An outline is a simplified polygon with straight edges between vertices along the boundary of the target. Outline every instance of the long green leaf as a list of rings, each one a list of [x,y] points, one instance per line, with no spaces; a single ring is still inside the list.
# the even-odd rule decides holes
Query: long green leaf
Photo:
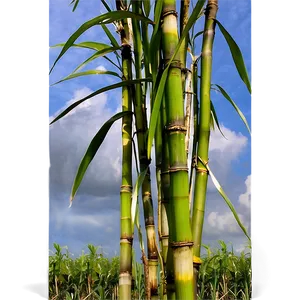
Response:
[[[220,132],[223,136],[226,140],[227,139],[220,128],[220,127],[217,115],[213,104],[211,100],[211,111],[213,119],[215,122]]]
[[[219,90],[222,94],[231,104],[237,112],[242,120],[246,126],[251,136],[251,131],[247,121],[244,115],[235,103],[230,97],[227,93],[220,85],[214,84]]]
[[[103,43],[94,42],[90,41],[85,41],[87,42],[82,42],[78,44],[72,44],[71,47],[76,47],[85,48],[93,50],[99,51],[103,49],[108,48],[111,46]],[[51,48],[62,47],[64,47],[66,43],[62,43],[51,46]],[[116,47],[120,46],[117,43]]]
[[[180,38],[173,54],[168,64],[163,73],[158,87],[153,106],[152,113],[150,117],[150,120],[147,147],[147,155],[150,160],[151,154],[152,142],[154,137],[156,128],[158,115],[160,110],[161,103],[164,92],[164,88],[168,73],[169,68],[181,45],[183,41],[187,36],[190,29],[197,19],[198,15],[202,8],[204,4],[205,0],[200,0],[202,1],[198,1],[184,29]]]
[[[89,75],[97,75],[101,74],[106,75],[112,75],[121,78],[116,72],[100,70],[89,70],[87,71],[81,72],[72,74],[53,84],[51,86],[55,85],[64,81],[72,79],[77,77]]]
[[[251,86],[250,82],[246,68],[242,54],[238,46],[234,40],[218,20],[215,20],[219,27],[223,35],[226,40],[229,47],[235,64],[238,72],[241,78],[247,87],[251,95]]]
[[[101,25],[103,29],[110,41],[113,47],[118,47],[119,45],[117,41],[114,37],[110,31],[107,27],[107,26],[103,24]]]
[[[223,198],[233,214],[238,224],[248,239],[251,240],[248,234],[246,229],[241,222],[235,209],[232,203],[228,197],[227,196],[223,189],[207,164],[205,164],[203,160],[198,156],[199,161],[204,165],[209,173],[214,184],[220,194]]]
[[[136,216],[138,201],[139,190],[143,183],[148,170],[148,165],[139,175],[136,182],[132,196],[131,213],[132,223],[132,227],[133,229],[134,225],[137,216]]]
[[[123,81],[100,89],[87,96],[82,99],[75,102],[67,108],[54,119],[50,124],[51,125],[52,124],[67,114],[76,107],[83,102],[95,96],[107,91],[117,88],[125,86],[143,82],[151,82],[151,79],[147,78],[145,79],[140,79]]]
[[[86,31],[95,25],[108,24],[120,19],[127,18],[131,18],[143,21],[149,23],[153,23],[151,20],[142,15],[133,13],[128,11],[112,11],[96,17],[88,21],[81,25],[75,33],[73,33],[65,44],[50,70],[50,74],[58,61],[66,52],[81,35]]]
[[[87,149],[86,153],[82,159],[78,169],[73,183],[70,199],[70,207],[72,203],[72,202],[79,187],[87,169],[105,138],[109,130],[115,121],[116,121],[126,115],[131,114],[132,114],[132,112],[126,111],[127,112],[122,112],[118,113],[109,119],[100,129],[94,137],[91,142]]]
[[[76,68],[72,73],[74,73],[85,66],[87,64],[95,59],[100,57],[117,50],[121,48],[120,47],[114,48],[116,47],[110,47],[110,46],[107,48],[105,48],[99,51],[98,51],[92,55],[92,56],[87,59]]]

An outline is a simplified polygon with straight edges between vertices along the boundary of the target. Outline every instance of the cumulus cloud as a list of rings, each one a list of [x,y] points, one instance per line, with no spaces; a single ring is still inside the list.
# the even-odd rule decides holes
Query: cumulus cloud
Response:
[[[240,195],[239,198],[239,203],[249,209],[250,209],[251,201],[251,175],[249,175],[246,180],[245,182],[246,188],[246,192]]]

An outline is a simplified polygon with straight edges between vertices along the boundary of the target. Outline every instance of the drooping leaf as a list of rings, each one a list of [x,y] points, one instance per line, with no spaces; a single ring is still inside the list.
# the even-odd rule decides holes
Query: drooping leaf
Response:
[[[142,15],[133,13],[129,11],[113,11],[101,15],[94,18],[88,21],[81,25],[75,33],[73,33],[65,44],[50,70],[50,74],[51,72],[58,61],[66,52],[81,35],[86,31],[95,25],[108,24],[120,19],[127,18],[131,18],[143,21],[149,23],[153,23],[151,20]]]
[[[220,132],[223,136],[226,140],[227,139],[220,128],[220,127],[217,115],[213,104],[211,100],[211,111],[213,119],[215,122]]]
[[[96,91],[80,100],[77,101],[72,104],[56,117],[50,124],[50,125],[60,119],[67,114],[72,110],[83,102],[95,96],[107,91],[117,88],[125,86],[143,82],[151,82],[151,79],[147,78],[142,79],[130,80],[120,82],[109,86],[107,86]]]
[[[231,53],[232,56],[238,72],[241,78],[247,87],[251,95],[251,86],[250,82],[246,68],[242,54],[237,44],[231,36],[222,25],[218,20],[215,20],[219,27],[230,49]]]
[[[140,187],[141,187],[143,183],[148,170],[148,167],[146,167],[138,176],[133,192],[132,197],[131,211],[132,225],[132,229],[134,226],[135,221],[136,223],[136,215],[138,203],[138,198]]]
[[[147,155],[150,160],[151,154],[152,143],[156,128],[157,120],[160,109],[162,98],[164,93],[164,89],[169,69],[171,63],[175,57],[183,41],[188,34],[190,29],[197,19],[198,15],[202,8],[204,4],[205,0],[200,0],[202,1],[198,1],[185,27],[180,38],[172,56],[165,69],[160,80],[154,102],[152,112],[150,117],[150,121],[148,133],[147,150]],[[158,5],[160,1],[156,4]]]
[[[235,103],[230,97],[227,93],[220,85],[214,84],[214,86],[216,86],[225,98],[229,101],[236,111],[246,126],[251,136],[251,131],[247,121],[244,115]]]
[[[198,156],[198,160],[205,166],[216,188],[225,201],[228,206],[233,214],[238,224],[248,239],[251,240],[248,234],[246,229],[243,225],[232,203],[226,194],[216,178],[209,167],[207,163],[206,165],[203,160]]]
[[[72,79],[77,77],[89,75],[97,75],[101,74],[106,75],[112,75],[121,78],[116,72],[101,70],[89,70],[87,71],[81,72],[72,74],[53,84],[51,86],[55,85],[64,81]]]
[[[92,55],[92,56],[87,59],[77,67],[76,68],[72,73],[74,73],[85,66],[85,65],[94,60],[97,58],[98,58],[112,52],[117,50],[121,48],[120,47],[114,48],[116,47],[110,47],[110,46],[107,48],[105,48],[99,51],[98,51]]]
[[[109,119],[100,129],[94,137],[89,145],[85,154],[83,158],[82,159],[76,174],[73,184],[70,199],[70,207],[72,203],[72,202],[79,187],[87,169],[89,165],[93,159],[106,136],[113,123],[124,116],[130,114],[132,114],[132,112],[126,111],[127,112],[122,112],[118,113]]]

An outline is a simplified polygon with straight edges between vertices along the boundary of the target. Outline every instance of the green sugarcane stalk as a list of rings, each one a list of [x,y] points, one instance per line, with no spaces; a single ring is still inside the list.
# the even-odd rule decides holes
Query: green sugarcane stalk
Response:
[[[209,141],[210,135],[211,113],[210,96],[212,65],[212,53],[215,30],[215,20],[218,7],[218,0],[208,0],[205,15],[205,24],[202,49],[201,64],[200,102],[199,126],[198,135],[198,144],[197,155],[201,158],[204,163],[208,162]],[[199,271],[200,259],[200,254],[204,216],[207,185],[208,175],[206,167],[197,158],[195,167],[196,171],[195,186],[192,224],[192,228],[194,244],[194,255],[195,257],[194,262],[195,282]]]
[[[158,255],[156,247],[156,241],[153,204],[151,194],[150,171],[149,167],[144,181],[142,185],[142,195],[147,241],[148,267],[149,273],[149,282],[147,282],[145,286],[149,285],[147,291],[150,288],[151,299],[158,299],[158,281],[157,277],[158,259]],[[145,101],[141,84],[136,84],[134,109],[135,115],[139,158],[140,167],[141,173],[149,166],[150,162],[147,157],[146,135],[147,127],[147,121]],[[132,19],[134,49],[136,78],[138,79],[142,78],[141,67],[142,41],[141,43],[141,30],[139,21]],[[141,1],[133,1],[132,5],[133,7],[133,12],[139,13]]]
[[[121,223],[120,252],[120,279],[119,283],[120,287],[120,299],[131,299],[131,282],[132,260],[131,254],[132,252],[132,237],[133,235],[131,221],[131,208],[132,186],[132,138],[131,140],[132,132],[132,115],[122,117],[122,142],[123,146],[122,163],[122,184],[120,192],[121,196]],[[123,45],[122,54],[123,76],[126,80],[130,79],[131,69],[131,50],[129,45]],[[130,88],[125,86],[122,90],[122,105],[123,111],[131,111],[131,101]]]
[[[120,237],[120,264],[119,287],[119,295],[121,300],[131,300],[132,268],[132,246],[133,236],[131,220],[132,183],[132,115],[123,116],[122,123],[122,183],[120,193],[121,202],[120,207],[121,214],[120,225],[121,236]],[[127,20],[123,19],[119,31],[121,36],[122,50],[122,64],[123,80],[132,80],[132,72],[131,67],[132,63],[131,54],[131,47],[128,41],[128,27]],[[122,89],[122,111],[132,111],[132,89],[128,86],[124,86]],[[124,9],[120,0],[115,2],[118,10]]]
[[[177,54],[171,64],[168,73],[165,89],[165,94],[167,114],[167,123],[166,128],[169,148],[170,178],[170,202],[173,225],[172,232],[173,230],[171,245],[173,248],[173,258],[176,299],[194,299],[193,280],[193,252],[192,248],[193,244],[189,213],[189,190],[187,161],[185,149],[185,137],[186,129],[184,125],[184,108],[182,95],[181,68],[180,55]],[[177,21],[176,4],[176,0],[163,0],[163,13],[162,15],[163,23],[162,27],[163,53],[165,64],[167,64],[173,54],[178,43]]]
[[[162,224],[165,225],[161,227],[166,229],[162,231],[163,257],[165,266],[166,286],[164,290],[163,299],[176,300],[175,287],[174,276],[173,253],[173,249],[169,245],[172,238],[172,232],[173,224],[169,201],[170,199],[170,190],[169,155],[169,151],[167,133],[164,129],[166,125],[167,120],[165,98],[162,102],[161,114],[160,114],[162,122],[161,124],[162,132],[162,169],[161,174],[162,196],[162,205],[164,213],[162,213]]]

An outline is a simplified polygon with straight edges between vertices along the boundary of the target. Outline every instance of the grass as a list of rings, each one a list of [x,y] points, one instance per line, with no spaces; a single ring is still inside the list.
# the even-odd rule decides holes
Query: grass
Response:
[[[49,257],[49,299],[54,300],[77,300],[118,299],[119,261],[119,256],[109,258],[104,256],[98,247],[88,244],[89,253],[83,253],[78,257],[74,258],[66,246],[62,247],[58,244],[54,244],[55,252],[51,253]],[[202,258],[202,263],[199,271],[197,299],[228,300],[239,299],[244,300],[251,299],[251,254],[248,252],[241,252],[238,256],[234,253],[233,249],[229,250],[227,245],[223,241],[219,241],[220,247],[216,249],[212,249],[206,245],[203,246],[205,253]],[[142,262],[137,261],[134,257],[133,264],[133,270],[132,299],[140,300],[144,299],[145,294],[144,283],[144,274]]]

